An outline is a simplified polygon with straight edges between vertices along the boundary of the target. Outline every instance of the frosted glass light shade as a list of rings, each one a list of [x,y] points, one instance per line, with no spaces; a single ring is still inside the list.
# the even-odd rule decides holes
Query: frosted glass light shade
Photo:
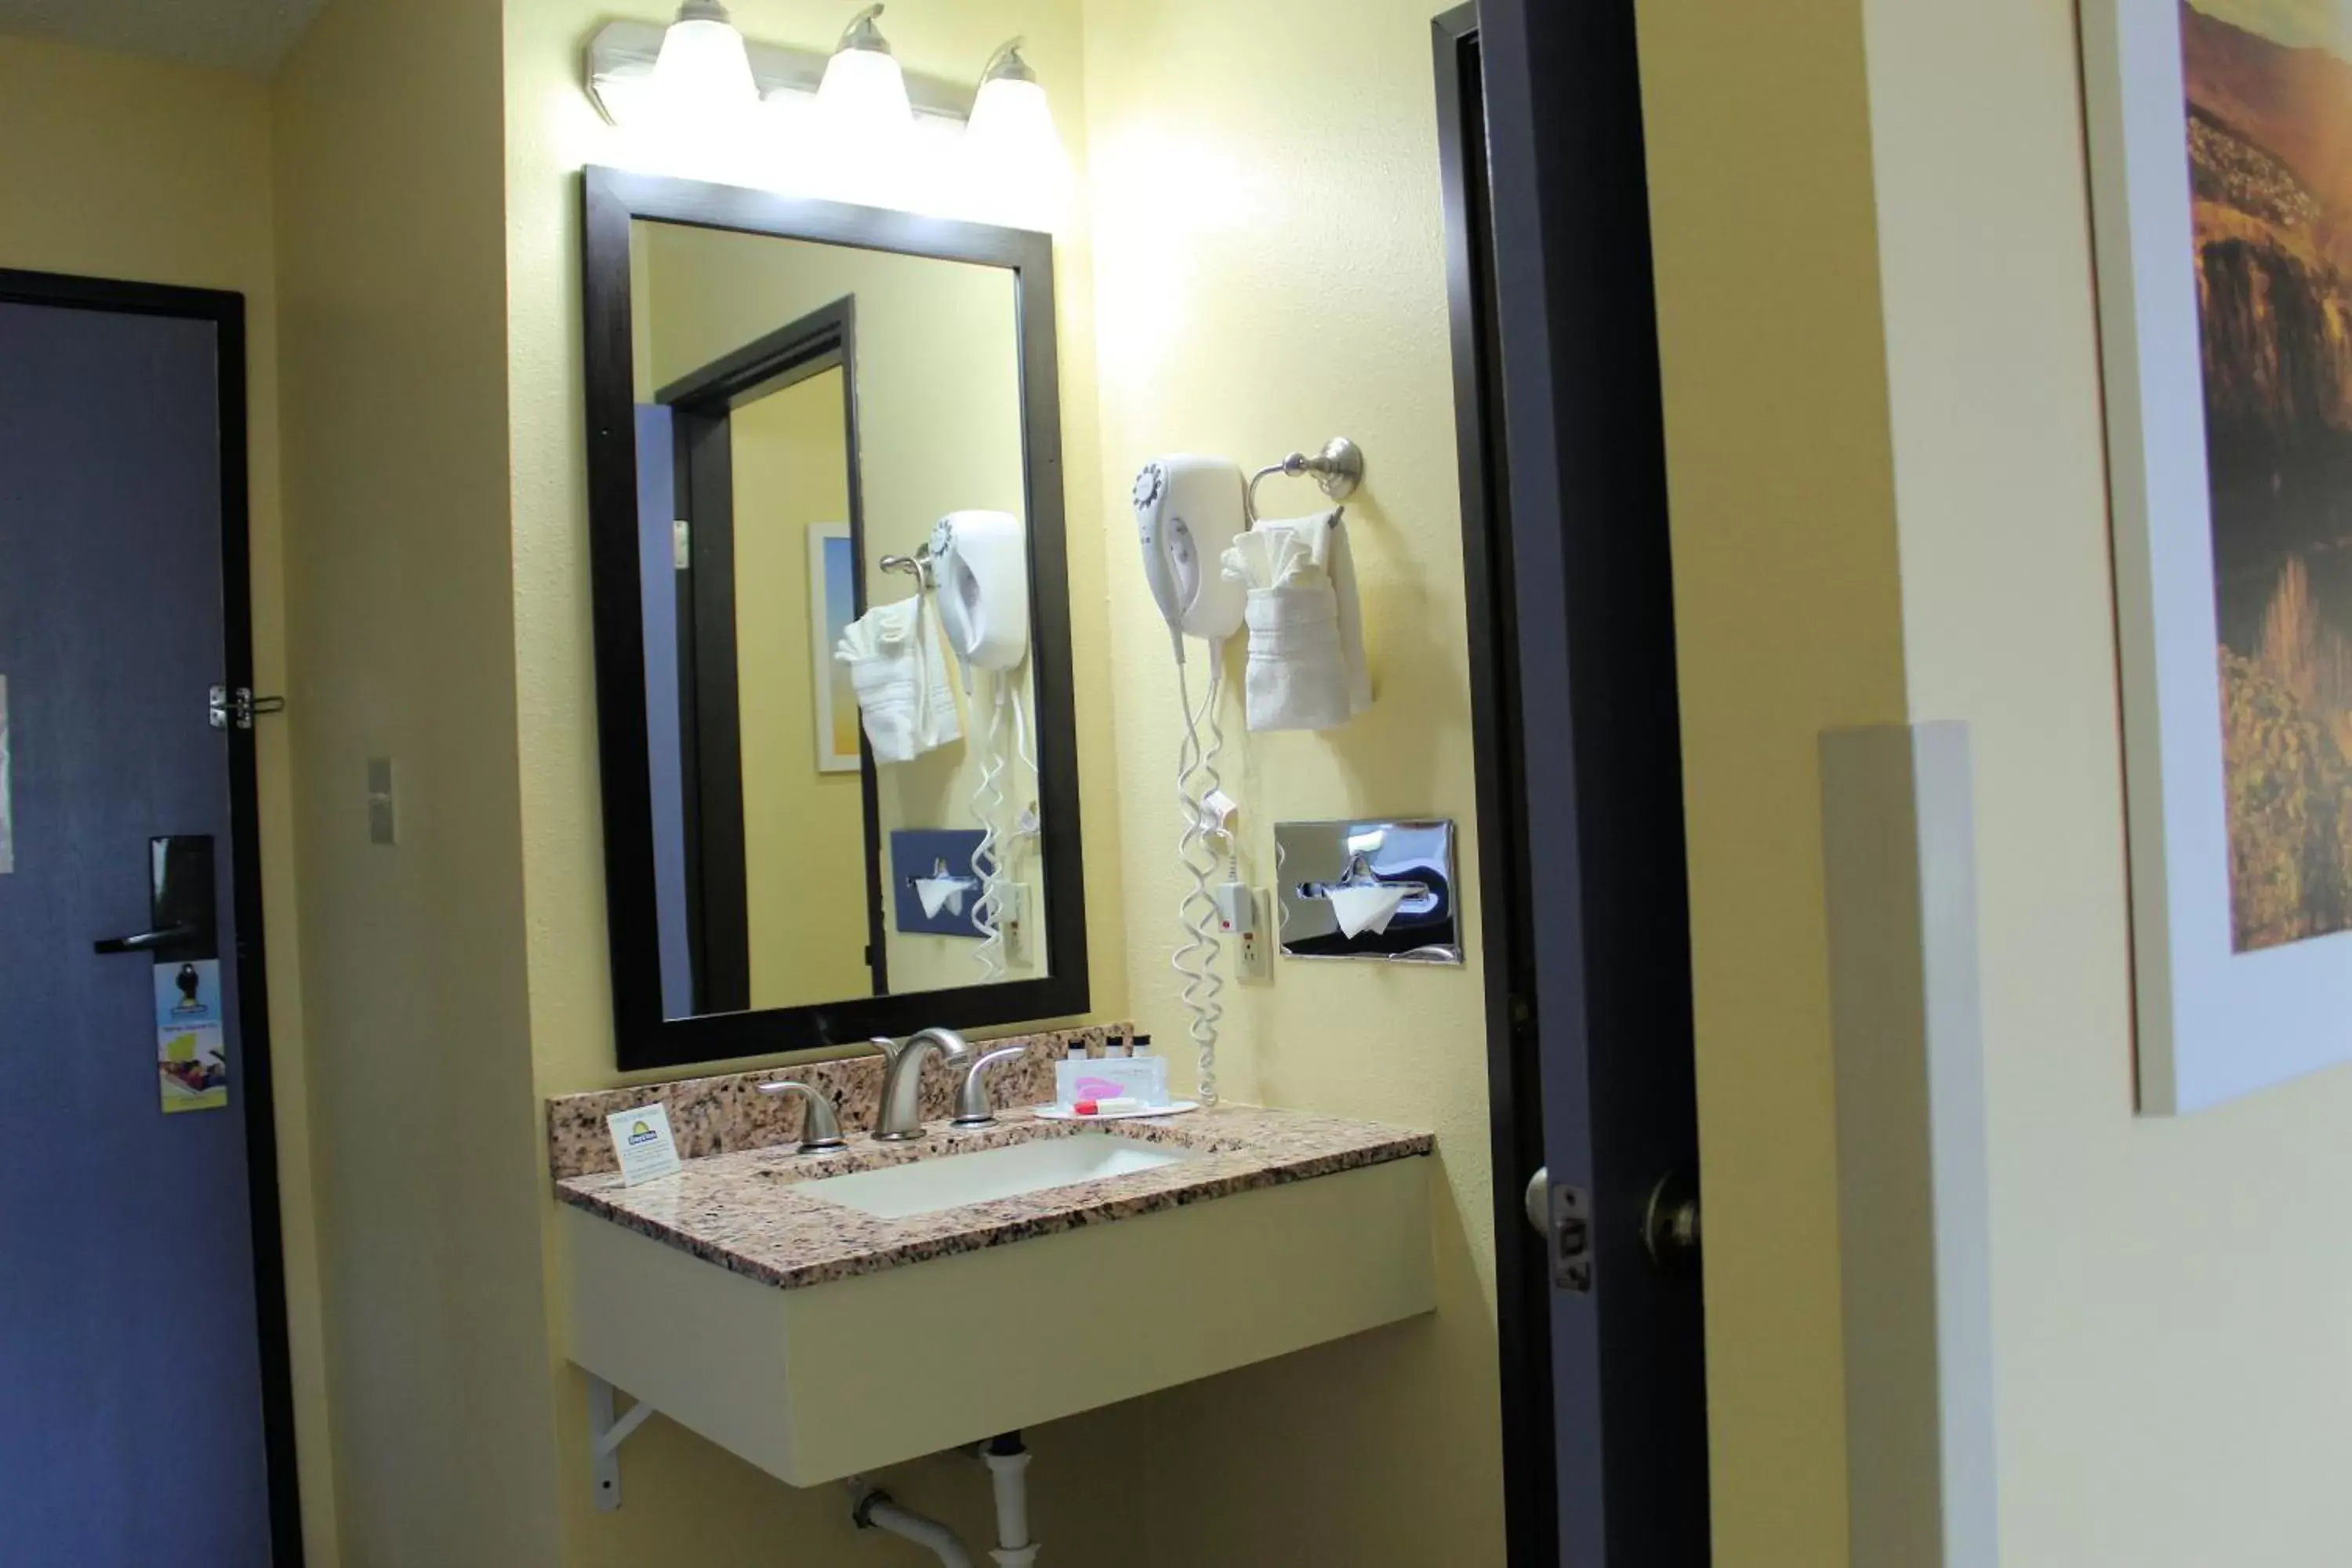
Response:
[[[1055,124],[1045,91],[1038,82],[1014,76],[999,76],[981,86],[965,134],[965,155],[971,177],[1016,220],[1050,230],[1066,219],[1070,202],[1074,176]]]
[[[747,111],[756,106],[760,98],[743,38],[718,5],[688,2],[665,33],[653,74],[656,96],[670,112],[705,120]]]
[[[818,91],[818,108],[832,132],[856,139],[868,153],[901,143],[912,124],[912,110],[902,69],[894,57],[879,49],[847,47],[837,50],[829,60]]]

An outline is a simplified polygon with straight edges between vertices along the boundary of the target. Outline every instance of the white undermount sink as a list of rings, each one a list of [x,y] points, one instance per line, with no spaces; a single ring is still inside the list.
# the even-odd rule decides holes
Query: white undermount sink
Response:
[[[1066,1185],[1158,1169],[1196,1157],[1196,1150],[1152,1143],[1097,1131],[1088,1131],[1065,1137],[1039,1139],[977,1152],[942,1156],[805,1183],[799,1190],[882,1219],[895,1219],[1016,1196]]]

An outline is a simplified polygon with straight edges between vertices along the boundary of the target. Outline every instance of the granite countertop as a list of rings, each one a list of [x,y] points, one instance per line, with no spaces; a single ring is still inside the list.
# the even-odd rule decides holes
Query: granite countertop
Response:
[[[883,1146],[854,1138],[845,1152],[803,1156],[787,1144],[691,1158],[679,1173],[628,1189],[614,1173],[575,1174],[557,1180],[558,1199],[750,1278],[786,1289],[851,1278],[946,1256],[1179,1207],[1213,1198],[1431,1152],[1431,1134],[1293,1111],[1223,1106],[1175,1116],[1091,1124],[1040,1120],[1028,1111],[1005,1112],[992,1128],[961,1131],[937,1121],[920,1143]],[[901,1218],[881,1219],[797,1189],[811,1180],[1087,1131],[1191,1148],[1197,1157],[1162,1167]]]

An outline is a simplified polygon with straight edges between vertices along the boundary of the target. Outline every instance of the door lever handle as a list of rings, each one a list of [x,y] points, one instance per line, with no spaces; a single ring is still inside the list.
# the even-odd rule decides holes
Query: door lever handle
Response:
[[[93,952],[105,955],[145,952],[187,941],[199,934],[195,926],[183,923],[121,937],[99,940],[93,943]]]

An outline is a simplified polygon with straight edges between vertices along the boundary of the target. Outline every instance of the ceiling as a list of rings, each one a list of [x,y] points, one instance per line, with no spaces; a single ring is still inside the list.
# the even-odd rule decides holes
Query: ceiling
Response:
[[[271,71],[320,7],[323,0],[0,0],[0,32],[52,37],[107,49],[160,57],[260,75]]]

